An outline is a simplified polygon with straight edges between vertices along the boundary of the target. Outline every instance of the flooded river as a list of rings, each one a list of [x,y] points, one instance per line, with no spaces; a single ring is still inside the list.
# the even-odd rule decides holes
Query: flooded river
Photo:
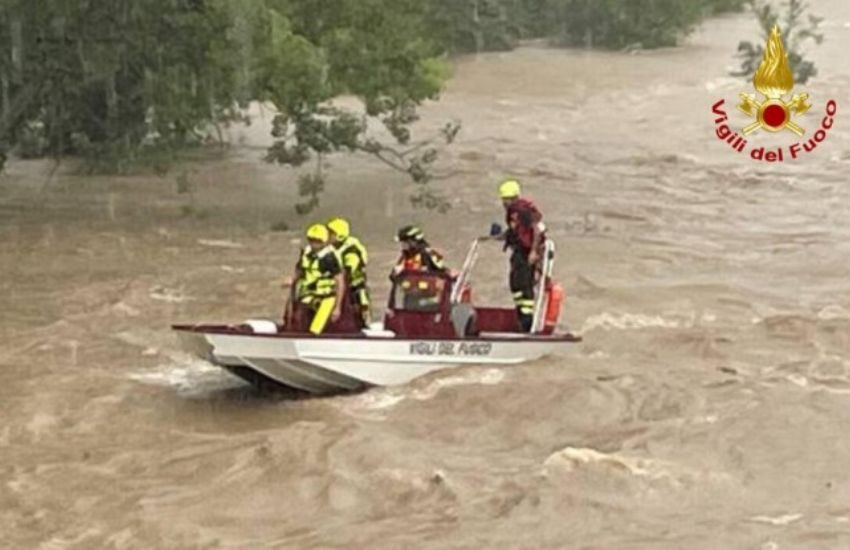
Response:
[[[409,385],[326,399],[259,394],[223,372],[183,354],[168,328],[171,323],[273,317],[282,309],[281,277],[291,271],[305,219],[292,214],[295,172],[260,163],[269,113],[247,130],[233,130],[236,145],[220,159],[191,162],[161,176],[91,177],[64,172],[47,181],[51,166],[40,162],[14,162],[0,181],[0,545],[15,549],[419,548],[624,549],[850,549],[850,224],[850,63],[850,2],[821,0],[812,9],[826,17],[824,44],[813,53],[821,75],[805,85],[815,107],[801,122],[813,133],[828,98],[839,104],[835,125],[816,151],[795,162],[769,164],[745,159],[716,138],[711,106],[721,97],[740,128],[733,104],[751,83],[726,76],[739,39],[756,33],[751,17],[737,16],[710,21],[681,48],[632,54],[530,49],[460,59],[442,101],[424,109],[427,127],[461,117],[465,129],[442,163],[456,175],[438,185],[454,205],[445,216],[412,209],[404,178],[367,159],[332,158],[331,183],[316,217],[344,214],[370,247],[375,295],[385,296],[396,227],[417,221],[455,266],[461,263],[468,242],[502,217],[494,189],[501,176],[517,175],[542,208],[559,252],[555,273],[568,292],[562,323],[585,338],[572,353],[512,368],[470,368],[431,375]],[[480,301],[508,303],[504,257],[494,248],[481,263],[474,292]],[[787,133],[750,139],[768,147],[794,139]],[[294,231],[270,231],[282,221]]]

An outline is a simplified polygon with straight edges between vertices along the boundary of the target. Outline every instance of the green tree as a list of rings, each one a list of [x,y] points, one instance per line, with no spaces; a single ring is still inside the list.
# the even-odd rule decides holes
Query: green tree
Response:
[[[727,11],[741,11],[746,0],[429,0],[435,34],[453,51],[468,52],[511,49],[523,38],[551,38],[555,44],[567,47],[582,46],[616,49],[639,46],[649,48],[675,45],[704,17]]]
[[[41,131],[45,152],[58,157],[67,153],[85,154],[93,158],[121,158],[133,155],[145,141],[171,146],[195,139],[198,126],[216,120],[228,112],[236,100],[234,83],[240,58],[232,53],[240,51],[228,31],[232,21],[225,0],[115,0],[108,2],[81,0],[57,3],[44,0],[5,1],[0,12],[0,41],[11,46],[0,51],[0,82],[3,88],[3,124],[0,128],[0,140],[8,146],[16,143],[29,132]]]
[[[296,166],[314,160],[316,170],[300,179],[304,211],[315,205],[324,183],[323,159],[339,151],[367,153],[403,172],[420,185],[416,203],[439,208],[447,204],[424,184],[441,175],[435,168],[440,149],[455,140],[460,123],[448,122],[437,135],[414,140],[413,130],[421,103],[437,98],[448,75],[447,52],[511,49],[524,37],[548,37],[562,45],[612,48],[673,46],[705,15],[740,5],[741,0],[115,0],[0,0],[0,153],[0,163],[13,146],[23,155],[82,155],[101,168],[116,169],[150,152],[167,154],[206,138],[210,128],[243,118],[243,108],[252,100],[272,102],[278,111],[273,127],[274,144],[266,155],[269,161]],[[357,97],[360,108],[343,109],[336,97]]]
[[[448,74],[440,43],[429,39],[426,5],[419,0],[307,1],[270,3],[270,13],[262,30],[264,48],[257,57],[256,79],[259,97],[271,101],[280,113],[275,117],[273,134],[276,139],[267,156],[268,161],[297,166],[315,157],[316,171],[300,179],[299,188],[306,201],[297,206],[303,212],[316,205],[324,184],[323,161],[327,155],[340,151],[367,153],[406,173],[417,183],[425,184],[435,176],[433,168],[440,146],[452,142],[459,128],[457,124],[448,124],[438,137],[414,142],[410,126],[418,120],[417,106],[428,99],[436,99]],[[348,110],[334,104],[332,100],[341,95],[355,96],[361,101],[362,110]],[[440,207],[446,206],[423,186],[416,198],[418,203]],[[396,147],[372,136],[373,123],[381,125],[395,141]]]
[[[431,179],[439,145],[452,141],[459,127],[450,123],[438,137],[414,142],[410,127],[418,118],[416,106],[437,96],[448,74],[443,45],[433,38],[427,3],[419,0],[125,0],[71,0],[59,3],[46,0],[0,0],[0,43],[9,46],[0,50],[0,155],[13,146],[28,154],[81,154],[111,170],[147,151],[172,151],[203,139],[208,127],[242,118],[242,107],[254,100],[273,102],[279,113],[274,122],[275,145],[268,151],[269,160],[296,166],[316,157],[318,170],[301,181],[307,208],[315,204],[323,182],[321,159],[341,150],[368,152],[424,184]],[[342,94],[360,98],[362,109],[347,112],[331,101]],[[369,132],[376,122],[388,131],[395,146]]]
[[[676,45],[682,37],[689,33],[704,15],[705,3],[696,0],[550,0],[549,8],[556,23],[555,42],[563,46],[580,46],[619,49],[630,47],[653,48]]]
[[[764,46],[774,25],[779,24],[795,83],[803,84],[817,74],[817,69],[813,62],[805,58],[803,49],[806,43],[811,42],[818,45],[823,41],[823,34],[817,31],[823,18],[811,14],[807,15],[808,5],[804,0],[787,0],[784,4],[784,11],[780,14],[774,6],[761,0],[751,0],[747,3],[758,21],[762,31],[763,40],[755,44],[749,41],[741,41],[738,47],[738,56],[741,60],[740,70],[732,72],[733,76],[752,78],[764,55]]]
[[[742,12],[747,6],[748,0],[704,0],[705,8],[708,14],[712,15],[727,12]]]
[[[524,0],[429,0],[428,5],[429,19],[434,35],[451,52],[462,52],[502,51],[513,49],[524,32],[523,25],[529,19]]]

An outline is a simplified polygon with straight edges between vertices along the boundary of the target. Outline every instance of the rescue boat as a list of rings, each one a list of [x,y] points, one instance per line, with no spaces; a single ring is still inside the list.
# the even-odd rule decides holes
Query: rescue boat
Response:
[[[480,239],[473,242],[461,272],[456,276],[405,270],[394,278],[384,319],[365,328],[347,299],[339,321],[330,324],[323,335],[311,335],[308,330],[310,311],[296,305],[288,307],[282,322],[258,319],[234,325],[173,325],[184,349],[252,383],[274,383],[316,394],[324,394],[359,390],[372,386],[400,385],[431,372],[469,365],[515,365],[565,350],[582,339],[568,332],[556,333],[563,294],[561,287],[547,276],[539,277],[533,324],[530,333],[523,332],[514,308],[480,307],[473,304],[470,274],[478,257]],[[550,274],[554,253],[553,244],[547,242],[542,274]]]

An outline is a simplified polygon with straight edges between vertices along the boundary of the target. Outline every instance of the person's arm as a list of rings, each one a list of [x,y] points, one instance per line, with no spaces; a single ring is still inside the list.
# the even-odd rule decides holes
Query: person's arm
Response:
[[[358,241],[358,245],[357,248],[359,252],[358,261],[362,263],[364,270],[368,264],[368,251],[362,243]]]
[[[529,253],[528,260],[530,264],[535,265],[539,260],[539,256],[538,252],[542,239],[542,232],[538,228],[538,224],[534,223],[531,228],[533,235],[531,249]]]
[[[447,268],[444,260],[441,254],[438,252],[432,250],[427,252],[427,257],[430,264],[432,270],[438,272],[443,273],[447,273]]]
[[[363,264],[360,257],[357,253],[353,252],[348,252],[343,259],[343,267],[346,272],[351,278],[358,270],[363,269]]]
[[[389,278],[391,282],[395,282],[398,276],[403,270],[403,257],[400,257],[392,269]]]
[[[288,288],[295,287],[302,276],[301,263],[300,257],[297,263],[296,263],[291,276],[283,278],[281,284],[281,288]]]
[[[539,249],[542,242],[543,229],[542,216],[535,210],[533,211],[527,211],[522,213],[520,221],[530,229],[532,233],[532,238],[531,249],[528,258],[529,263],[533,265],[539,261]]]
[[[344,278],[343,271],[339,271],[335,276],[336,286],[336,298],[334,310],[330,319],[334,322],[338,321],[341,315],[341,309],[345,296],[346,284]]]
[[[295,302],[298,297],[298,287],[301,276],[301,259],[299,255],[299,259],[295,265],[292,276],[287,280],[283,280],[282,288],[288,289],[284,310],[283,319],[285,325],[287,325],[293,321]]]
[[[347,286],[345,271],[344,259],[335,253],[328,257],[329,261],[328,271],[334,276],[335,282],[335,304],[331,319],[335,323],[340,317]]]
[[[285,282],[284,287],[297,285],[298,281],[302,278],[303,274],[302,261],[306,252],[303,250],[299,252],[298,258],[295,263],[293,270],[293,274],[287,285]]]

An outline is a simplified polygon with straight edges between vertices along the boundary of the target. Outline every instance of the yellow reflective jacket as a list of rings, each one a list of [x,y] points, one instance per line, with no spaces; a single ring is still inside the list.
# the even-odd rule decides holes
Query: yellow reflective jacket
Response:
[[[336,248],[341,259],[344,267],[349,277],[349,282],[352,288],[362,287],[366,281],[366,266],[368,263],[368,253],[366,248],[359,239],[350,236],[344,241],[338,244]]]
[[[333,246],[329,245],[315,252],[308,244],[302,252],[298,265],[299,277],[297,284],[298,297],[303,301],[308,301],[314,298],[321,298],[333,296],[336,292],[336,276],[343,270],[341,258]]]

